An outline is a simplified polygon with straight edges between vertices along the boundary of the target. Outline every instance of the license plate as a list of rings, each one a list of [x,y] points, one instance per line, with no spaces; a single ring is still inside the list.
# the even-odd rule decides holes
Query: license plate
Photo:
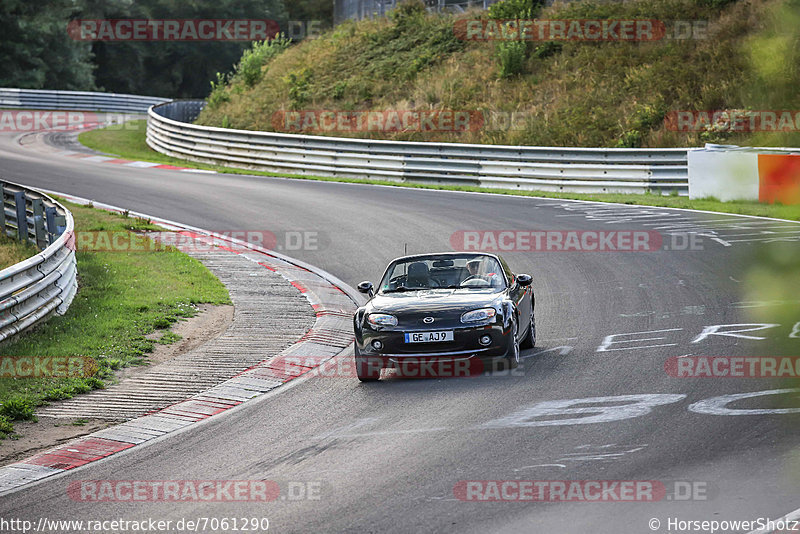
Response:
[[[420,343],[441,342],[454,341],[454,331],[429,331],[427,332],[421,332],[405,333],[405,343]]]

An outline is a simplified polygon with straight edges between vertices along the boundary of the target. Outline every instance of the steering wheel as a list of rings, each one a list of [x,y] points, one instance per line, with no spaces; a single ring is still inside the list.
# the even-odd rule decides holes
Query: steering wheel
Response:
[[[407,285],[407,287],[411,287],[432,288],[437,287],[435,288],[441,287],[441,284],[436,280],[432,278],[429,278],[428,281],[427,285],[413,286]],[[406,284],[408,284],[408,280],[406,280]]]

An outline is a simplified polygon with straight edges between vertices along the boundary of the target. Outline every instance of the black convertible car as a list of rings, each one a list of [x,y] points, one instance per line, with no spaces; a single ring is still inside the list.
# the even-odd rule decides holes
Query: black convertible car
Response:
[[[497,255],[481,253],[436,253],[398,258],[388,266],[377,289],[369,282],[359,283],[358,290],[369,295],[369,301],[356,311],[354,318],[356,371],[361,381],[379,380],[381,369],[411,362],[418,364],[442,363],[465,364],[503,361],[511,368],[516,367],[520,358],[520,347],[529,348],[535,344],[534,296],[529,275],[512,273],[505,261]]]

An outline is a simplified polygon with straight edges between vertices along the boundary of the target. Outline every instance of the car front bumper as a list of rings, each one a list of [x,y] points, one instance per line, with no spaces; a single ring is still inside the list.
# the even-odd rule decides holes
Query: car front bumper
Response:
[[[438,361],[455,361],[470,358],[493,359],[505,356],[508,352],[512,338],[510,328],[504,328],[502,324],[494,323],[482,325],[453,328],[444,327],[440,329],[454,332],[454,341],[426,343],[405,343],[405,333],[423,332],[435,330],[430,328],[420,329],[408,329],[404,328],[376,330],[369,328],[362,328],[360,337],[357,332],[355,342],[362,356],[382,357],[392,361],[400,362],[410,359],[434,359]],[[483,345],[477,340],[488,334],[491,338],[490,345]],[[376,349],[373,344],[376,340],[381,342],[381,349]]]

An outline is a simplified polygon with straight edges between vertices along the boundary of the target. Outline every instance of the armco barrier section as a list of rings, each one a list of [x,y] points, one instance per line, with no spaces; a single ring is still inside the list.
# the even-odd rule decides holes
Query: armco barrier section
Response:
[[[464,185],[523,190],[639,193],[650,192],[688,194],[687,149],[625,149],[501,146],[352,139],[218,128],[191,124],[202,108],[204,102],[186,100],[157,105],[148,111],[147,143],[151,148],[164,154],[193,161],[246,169],[288,174],[385,180],[399,182]]]
[[[154,97],[123,94],[74,91],[60,91],[6,88],[0,88],[0,108],[58,110],[72,110],[135,113],[145,113],[150,106],[157,105],[169,101],[169,99]]]
[[[74,222],[71,213],[63,206],[47,195],[20,185],[0,181],[2,192],[3,208],[0,212],[0,227],[7,236],[34,244],[41,252],[21,262],[0,271],[0,342],[30,328],[55,313],[63,316],[72,301],[77,290],[77,272],[75,254]]]

